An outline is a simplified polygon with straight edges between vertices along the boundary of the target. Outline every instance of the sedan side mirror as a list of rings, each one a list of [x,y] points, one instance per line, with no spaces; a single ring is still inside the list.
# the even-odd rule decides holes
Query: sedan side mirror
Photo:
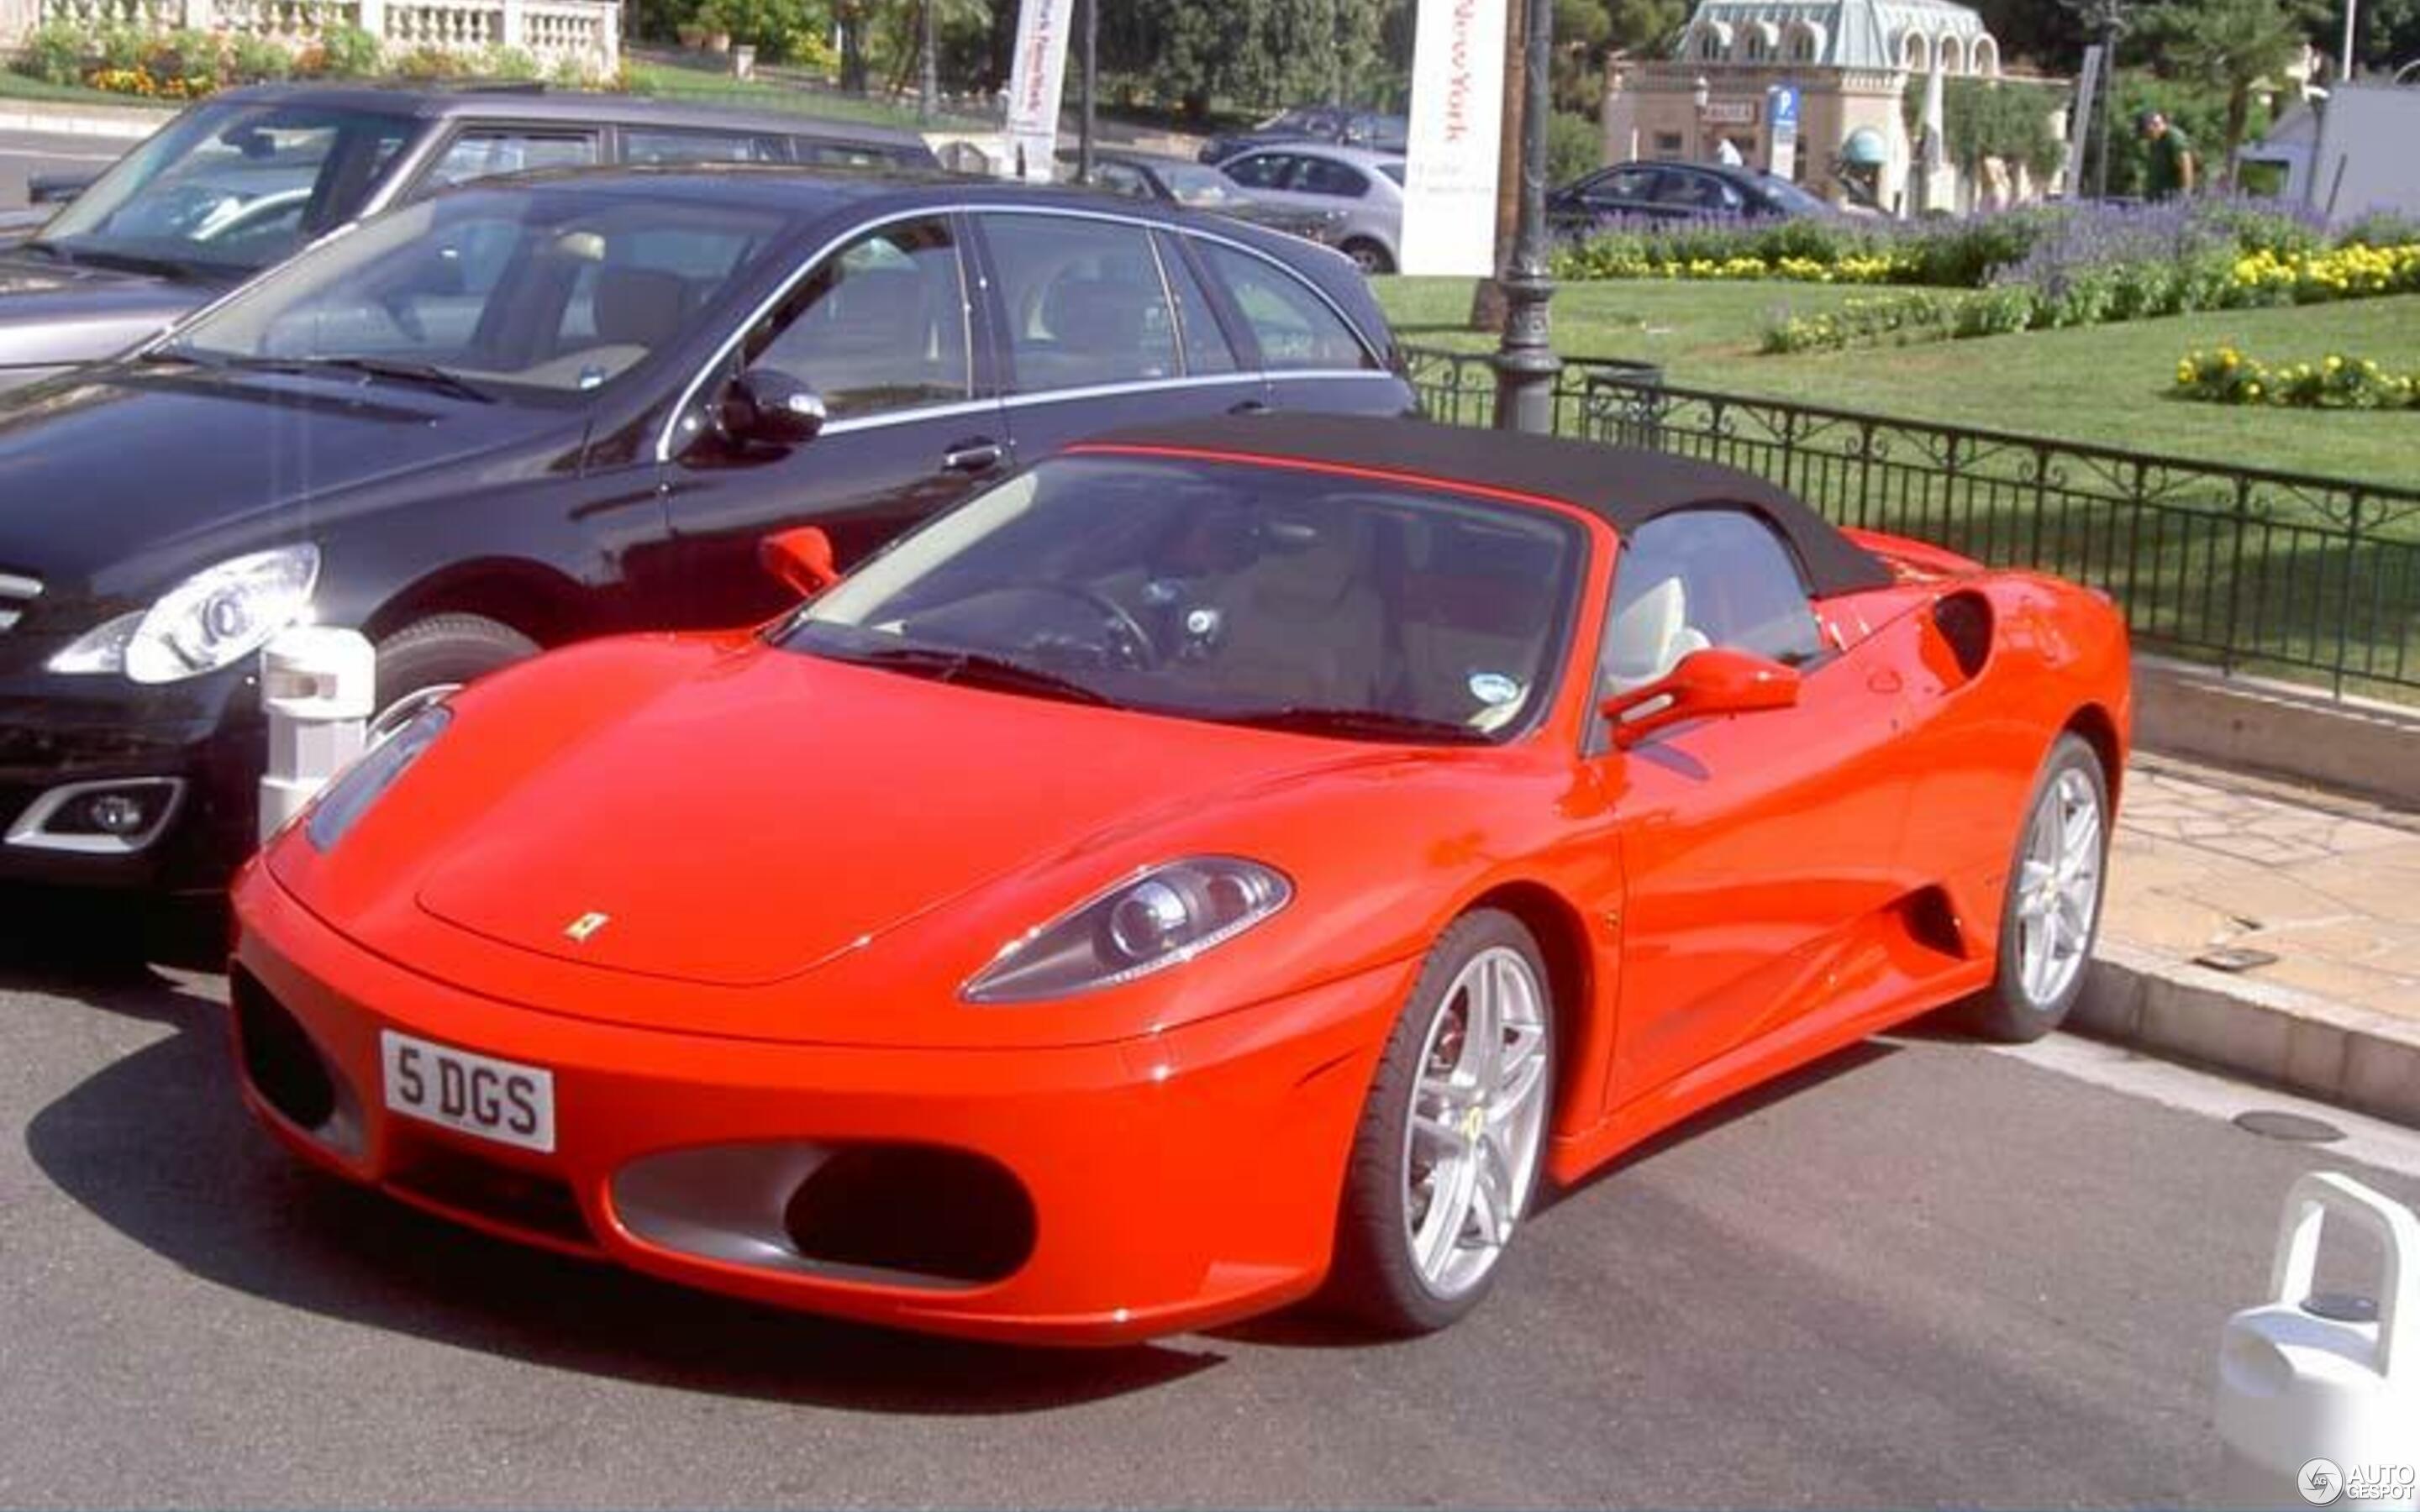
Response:
[[[1688,654],[1661,679],[1606,699],[1601,705],[1617,748],[1628,748],[1654,731],[1690,719],[1791,707],[1797,703],[1801,679],[1795,668],[1729,647],[1712,647]]]
[[[764,539],[759,548],[760,563],[777,579],[802,595],[811,596],[836,582],[841,576],[835,564],[833,547],[827,533],[817,526],[793,528]]]
[[[716,408],[716,427],[725,440],[737,443],[755,443],[785,448],[805,444],[819,435],[829,417],[825,403],[811,386],[786,373],[770,368],[748,371],[734,378],[723,391]]]

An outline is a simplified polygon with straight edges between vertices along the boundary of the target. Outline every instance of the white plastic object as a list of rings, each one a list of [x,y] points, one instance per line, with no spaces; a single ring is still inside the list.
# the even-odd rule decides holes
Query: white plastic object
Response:
[[[2412,1512],[2420,1503],[2420,1216],[2341,1172],[2314,1172],[2301,1177],[2288,1193],[2268,1302],[2235,1314],[2223,1331],[2215,1417],[2224,1455],[2221,1504],[2228,1506],[2289,1507],[2335,1504],[2353,1512]],[[2382,1273],[2373,1298],[2376,1318],[2346,1317],[2367,1308],[2310,1305],[2322,1238],[2333,1220],[2370,1230],[2382,1251]]]
[[[301,626],[283,631],[261,653],[261,698],[267,719],[267,763],[259,792],[259,832],[264,841],[302,810],[319,788],[362,753],[375,696],[375,651],[370,641],[357,631],[334,626]]]

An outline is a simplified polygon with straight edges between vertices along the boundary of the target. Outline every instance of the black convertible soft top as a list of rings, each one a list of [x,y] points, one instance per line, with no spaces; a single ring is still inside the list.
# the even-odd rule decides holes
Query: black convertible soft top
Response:
[[[1659,452],[1410,420],[1280,412],[1232,416],[1129,428],[1094,439],[1096,445],[1180,449],[1377,471],[1553,499],[1599,516],[1625,535],[1659,516],[1698,506],[1723,505],[1744,507],[1761,516],[1790,544],[1816,597],[1885,587],[1894,579],[1886,567],[1797,499],[1759,477],[1734,469]]]

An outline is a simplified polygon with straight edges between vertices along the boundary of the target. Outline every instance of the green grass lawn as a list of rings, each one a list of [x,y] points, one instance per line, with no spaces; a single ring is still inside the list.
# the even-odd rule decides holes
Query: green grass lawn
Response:
[[[912,103],[902,105],[880,100],[808,87],[767,76],[744,81],[732,76],[719,59],[709,62],[705,54],[678,56],[658,54],[645,60],[632,58],[628,69],[634,87],[653,97],[693,103],[792,112],[830,118],[914,129],[921,125]],[[929,124],[934,127],[977,129],[991,123],[944,115]]]
[[[2176,362],[2189,350],[2229,345],[2273,363],[2347,353],[2402,367],[2420,355],[2420,296],[2171,317],[2091,328],[1839,352],[1767,356],[1757,351],[1762,319],[1772,310],[1817,313],[1868,291],[1816,285],[1623,281],[1565,285],[1553,304],[1555,344],[1565,354],[1657,362],[1672,383],[2271,469],[2420,488],[2420,412],[2312,411],[2223,406],[2171,397]],[[1374,281],[1380,301],[1408,344],[1478,350],[1493,347],[1493,336],[1462,329],[1471,287],[1468,280],[1386,278]]]
[[[180,107],[178,102],[152,100],[95,89],[79,85],[68,85],[52,84],[0,67],[0,100],[67,102],[157,110],[165,113]]]

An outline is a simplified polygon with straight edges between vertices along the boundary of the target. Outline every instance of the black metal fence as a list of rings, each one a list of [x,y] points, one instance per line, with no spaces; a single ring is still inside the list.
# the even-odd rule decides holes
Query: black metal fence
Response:
[[[1922,538],[1993,564],[2033,566],[2105,590],[2123,607],[2139,643],[2233,669],[2323,680],[2333,691],[2381,694],[2407,702],[2420,695],[2420,491],[2223,465],[1667,385],[1651,366],[1569,361],[1555,392],[1557,433],[1699,456],[1756,472],[1792,491],[1838,523]],[[1492,420],[1494,374],[1485,356],[1414,348],[1409,373],[1432,419],[1483,425]]]

